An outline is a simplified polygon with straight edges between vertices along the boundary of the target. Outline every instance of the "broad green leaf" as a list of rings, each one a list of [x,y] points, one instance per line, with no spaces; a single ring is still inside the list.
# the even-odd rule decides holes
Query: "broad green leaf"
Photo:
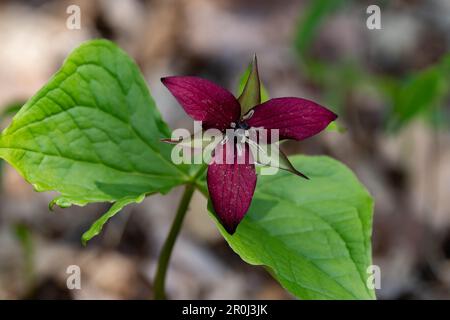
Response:
[[[366,286],[368,274],[366,270],[371,263],[371,238],[373,201],[368,192],[349,169],[337,161],[327,157],[294,156],[291,160],[294,166],[306,174],[311,180],[301,179],[297,176],[283,170],[272,176],[259,176],[256,191],[250,208],[234,235],[228,235],[212,213],[220,231],[233,250],[245,261],[253,265],[265,265],[280,284],[294,295],[302,299],[375,299],[374,291]]]
[[[170,159],[171,147],[159,140],[170,136],[170,132],[157,110],[138,67],[124,52],[111,42],[104,40],[95,40],[84,43],[70,54],[61,68],[40,91],[23,106],[0,136],[0,156],[17,169],[21,175],[39,191],[57,191],[61,195],[51,203],[66,207],[72,204],[83,205],[92,202],[107,201],[124,203],[125,199],[141,199],[142,195],[157,192],[165,193],[173,187],[188,180],[186,167],[176,167]]]

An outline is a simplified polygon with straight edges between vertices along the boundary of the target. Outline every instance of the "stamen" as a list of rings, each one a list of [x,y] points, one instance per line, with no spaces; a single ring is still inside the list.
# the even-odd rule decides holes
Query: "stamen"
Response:
[[[237,143],[239,144],[236,144],[236,145],[238,156],[242,156],[242,148],[241,144]]]
[[[242,117],[242,121],[243,119],[244,121],[249,119],[253,116],[254,112],[254,110],[250,110],[249,112]]]

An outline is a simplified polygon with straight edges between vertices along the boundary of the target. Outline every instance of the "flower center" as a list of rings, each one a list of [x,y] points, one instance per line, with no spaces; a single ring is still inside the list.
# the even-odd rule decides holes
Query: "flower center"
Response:
[[[247,130],[251,127],[244,121],[238,120],[235,124],[234,130],[239,129]]]
[[[234,130],[232,131],[227,133],[227,134],[221,143],[226,143],[230,138],[232,141],[236,138],[237,142],[240,143],[244,143],[249,135],[248,130],[251,127],[244,121],[238,120],[235,122],[231,122],[230,127]]]
[[[236,131],[245,131],[250,129],[250,127],[247,123],[246,121],[252,117],[254,113],[254,110],[251,110],[240,119],[235,122],[230,123],[230,127],[234,129],[236,133]]]

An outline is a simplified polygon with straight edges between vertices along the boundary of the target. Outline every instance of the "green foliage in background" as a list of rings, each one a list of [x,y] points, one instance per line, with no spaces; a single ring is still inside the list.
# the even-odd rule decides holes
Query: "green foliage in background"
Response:
[[[307,8],[302,9],[294,43],[299,56],[302,73],[307,79],[322,86],[325,99],[329,105],[334,106],[340,114],[345,110],[346,98],[353,92],[369,88],[375,90],[382,98],[384,103],[388,108],[385,119],[385,128],[390,131],[397,131],[419,116],[429,120],[431,124],[437,127],[448,126],[450,122],[448,103],[450,96],[450,74],[449,69],[450,53],[446,54],[435,64],[423,70],[409,73],[406,77],[399,78],[387,75],[374,74],[357,62],[350,60],[339,60],[335,62],[328,62],[318,59],[311,54],[311,49],[323,23],[330,17],[352,1],[348,0],[329,1],[325,0],[309,1]],[[388,5],[388,2],[382,1],[379,5]],[[361,12],[362,20],[365,16],[365,10]],[[365,9],[363,5],[361,10]]]
[[[1,110],[0,115],[0,121],[2,121],[8,118],[9,117],[14,116],[21,108],[25,103],[25,102],[20,101],[17,101],[13,102],[4,106]]]
[[[325,20],[327,16],[333,13],[345,4],[349,2],[348,0],[335,0],[331,1],[327,0],[316,0],[310,2],[306,9],[302,9],[303,13],[298,26],[295,41],[295,45],[299,53],[304,57],[308,56],[309,50],[313,43],[316,35],[321,25]]]

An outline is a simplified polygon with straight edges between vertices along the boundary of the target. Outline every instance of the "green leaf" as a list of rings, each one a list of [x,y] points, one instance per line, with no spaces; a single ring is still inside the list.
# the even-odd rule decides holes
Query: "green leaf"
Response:
[[[57,191],[61,195],[51,203],[66,207],[72,204],[83,205],[93,202],[107,201],[112,202],[121,201],[116,208],[130,199],[141,199],[142,195],[158,192],[164,193],[189,179],[186,167],[175,166],[170,159],[171,146],[159,140],[170,136],[170,131],[161,118],[150,95],[145,81],[135,63],[113,43],[105,40],[95,40],[84,43],[70,54],[61,68],[40,91],[23,106],[0,136],[0,156],[17,169],[21,175],[39,191]]]
[[[133,197],[120,199],[111,206],[110,209],[91,225],[90,229],[83,234],[81,240],[83,245],[85,246],[89,240],[98,235],[101,231],[105,223],[117,213],[124,207],[129,204],[134,203],[139,203],[143,201],[146,196],[142,195],[136,198]]]
[[[296,156],[291,158],[293,164],[308,176],[311,180],[304,180],[288,172],[281,171],[275,176],[259,176],[256,191],[250,208],[234,235],[229,235],[212,214],[222,234],[233,250],[247,263],[266,266],[270,272],[281,285],[297,297],[304,299],[375,299],[374,291],[366,286],[367,275],[366,271],[371,262],[371,238],[373,201],[368,192],[349,169],[337,161],[327,157]]]

